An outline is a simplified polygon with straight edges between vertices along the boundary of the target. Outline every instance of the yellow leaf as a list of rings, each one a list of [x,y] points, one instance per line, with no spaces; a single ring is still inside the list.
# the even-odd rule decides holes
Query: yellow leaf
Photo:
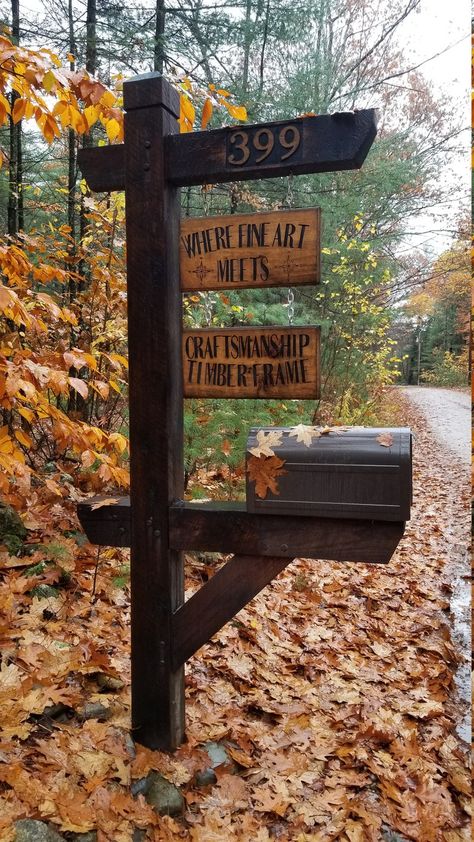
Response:
[[[213,108],[212,103],[210,99],[206,99],[203,107],[201,121],[201,128],[204,129],[206,128],[208,124],[213,112]]]
[[[80,111],[75,108],[71,106],[69,110],[71,123],[74,129],[80,134],[84,133],[88,128],[87,121]]]
[[[117,120],[113,119],[108,120],[105,126],[106,133],[108,138],[111,143],[116,140],[120,132],[120,125]]]
[[[128,368],[128,362],[127,358],[120,354],[116,353],[111,353],[107,355],[110,361],[114,361],[119,363],[126,368]]]
[[[68,104],[63,100],[59,100],[55,105],[52,112],[53,116],[57,116],[61,114],[68,108]]]
[[[247,120],[247,112],[245,106],[238,106],[228,103],[225,100],[224,103],[230,115],[236,119],[236,120],[243,121]]]
[[[189,98],[185,95],[181,95],[180,100],[180,104],[181,116],[185,118],[193,127],[195,118],[195,110],[193,105]]]
[[[20,429],[16,429],[14,432],[16,439],[27,448],[31,448],[33,443],[31,437],[24,432]]]
[[[109,382],[110,385],[112,389],[113,389],[119,394],[121,394],[120,386],[114,380],[110,379]]]
[[[8,432],[8,428],[9,427],[5,426],[0,429],[0,453],[4,454],[8,454],[12,452],[13,446]]]
[[[105,93],[101,96],[100,101],[101,104],[107,107],[112,107],[116,101],[116,96],[110,91],[105,91]]]
[[[87,121],[88,127],[92,127],[98,119],[99,115],[99,110],[96,105],[91,105],[84,109],[83,115]]]
[[[51,70],[48,70],[43,78],[43,86],[45,90],[49,93],[51,92],[53,88],[56,84],[56,79],[54,75]]]
[[[19,414],[23,417],[31,424],[34,419],[34,412],[29,409],[25,407],[19,407],[18,410]]]
[[[8,115],[11,111],[11,107],[9,102],[7,98],[1,93],[0,94],[0,103],[6,113],[7,111]]]
[[[122,434],[118,433],[112,433],[109,438],[109,441],[114,444],[117,451],[121,454],[126,450],[128,446],[128,442],[126,438]]]

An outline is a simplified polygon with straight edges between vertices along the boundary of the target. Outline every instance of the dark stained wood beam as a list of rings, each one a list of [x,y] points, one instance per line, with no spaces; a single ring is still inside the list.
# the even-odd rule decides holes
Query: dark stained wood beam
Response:
[[[77,162],[90,190],[97,192],[123,191],[125,187],[125,151],[124,144],[84,148],[79,150],[77,156]]]
[[[286,558],[303,557],[352,562],[388,563],[404,533],[404,522],[396,522],[327,518],[304,516],[283,516],[247,513],[244,503],[176,503],[169,508],[169,545],[175,550],[219,552],[269,557],[278,555]],[[100,545],[130,547],[130,499],[122,496],[115,504],[93,508],[105,498],[99,498],[78,505],[79,520],[90,541]]]
[[[173,632],[173,655],[172,666],[176,670],[202,646],[227,622],[239,611],[282,570],[291,562],[292,558],[274,557],[263,557],[252,555],[235,555],[174,614],[172,626]]]
[[[113,497],[109,495],[93,497],[77,505],[77,513],[79,521],[89,541],[99,546],[130,547],[131,506],[129,496]]]
[[[361,167],[376,136],[377,128],[377,113],[374,108],[359,111],[300,118],[272,123],[236,126],[200,132],[164,137],[167,179],[177,186],[245,180],[311,173],[357,169]],[[125,189],[125,161],[123,144],[81,150],[78,156],[78,164],[91,190],[102,192]],[[273,142],[271,153],[261,161],[256,160],[264,154],[257,154],[252,141],[257,138],[258,149],[267,142],[270,131]],[[286,158],[287,152],[291,151],[291,141],[297,131],[300,139],[297,149]],[[249,159],[240,164],[240,159],[245,157],[249,149]],[[282,136],[284,147],[279,142],[280,132],[287,130]]]

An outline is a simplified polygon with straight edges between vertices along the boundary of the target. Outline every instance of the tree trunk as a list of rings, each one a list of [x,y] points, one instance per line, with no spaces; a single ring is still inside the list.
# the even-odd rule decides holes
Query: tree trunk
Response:
[[[155,26],[154,49],[154,71],[158,72],[162,74],[164,69],[165,55],[165,17],[166,11],[165,4],[165,0],[156,0],[156,19]]]
[[[96,0],[87,0],[86,25],[86,43],[85,60],[86,70],[91,76],[95,76],[97,69],[97,13]],[[78,269],[84,288],[90,275],[87,262],[84,257],[83,244],[87,230],[86,208],[84,201],[85,196],[81,193],[81,197],[79,217],[79,237],[81,253]],[[86,400],[80,395],[75,392],[74,396],[70,395],[69,408],[83,421],[89,420],[89,406]],[[83,135],[83,147],[88,147],[92,145],[92,131]],[[87,329],[81,318],[78,330],[84,333]]]
[[[8,235],[15,236],[19,231],[19,211],[21,207],[21,228],[24,224],[23,211],[23,202],[20,198],[22,190],[22,161],[21,138],[21,122],[15,125],[11,116],[9,126],[9,179],[8,202]],[[11,0],[12,26],[12,43],[19,45],[20,27],[20,19],[19,0]],[[13,91],[10,97],[12,112],[15,102],[18,98],[18,94]]]
[[[242,85],[243,95],[246,95],[248,86],[250,49],[252,37],[251,34],[251,20],[252,0],[246,0],[246,12],[244,28],[244,52],[242,76]]]
[[[96,29],[97,19],[96,0],[87,0],[86,27],[86,70],[92,76],[96,75],[97,68]],[[80,231],[79,233],[81,245],[85,237],[87,224],[86,217],[86,212],[83,195],[81,193],[80,222]],[[92,131],[83,135],[83,147],[88,147],[92,145]],[[85,260],[81,258],[79,269],[80,274],[84,275],[86,271]]]
[[[71,264],[76,252],[75,227],[75,200],[77,173],[76,162],[76,141],[74,129],[68,129],[68,174],[67,217],[68,225],[70,229],[69,258],[67,269],[71,268]],[[75,62],[76,46],[74,29],[72,0],[68,0],[69,51],[71,58],[69,65],[71,71],[75,71]],[[77,283],[70,277],[69,284],[69,295],[70,301],[74,300],[77,292]]]

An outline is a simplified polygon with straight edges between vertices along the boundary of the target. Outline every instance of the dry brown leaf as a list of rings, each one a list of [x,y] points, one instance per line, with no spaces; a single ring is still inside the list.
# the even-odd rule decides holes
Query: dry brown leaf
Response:
[[[381,433],[376,437],[376,441],[381,445],[385,447],[390,447],[393,443],[393,435],[390,433]]]
[[[313,438],[318,438],[322,435],[317,427],[300,424],[290,429],[289,437],[295,437],[297,442],[305,444],[306,447],[310,447]]]
[[[282,443],[282,431],[275,430],[271,430],[267,432],[263,430],[259,430],[256,435],[257,443],[255,447],[249,449],[249,452],[255,457],[263,457],[261,456],[269,457],[274,455],[273,447],[279,447]]]
[[[120,498],[114,497],[107,497],[93,503],[90,507],[92,511],[98,509],[102,507],[114,505],[118,503]]]
[[[248,461],[247,468],[249,479],[255,483],[257,496],[264,500],[269,489],[274,494],[279,494],[277,483],[277,478],[287,473],[283,468],[285,461],[276,456],[258,458],[252,455]]]

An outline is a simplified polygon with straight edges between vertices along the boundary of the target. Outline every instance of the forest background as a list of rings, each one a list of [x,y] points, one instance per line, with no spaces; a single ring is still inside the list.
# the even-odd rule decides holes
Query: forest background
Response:
[[[294,323],[322,325],[322,399],[318,402],[188,401],[185,426],[187,476],[196,497],[209,493],[197,480],[200,470],[217,469],[233,486],[241,468],[247,431],[252,425],[298,423],[372,423],[378,420],[379,399],[389,383],[424,382],[450,386],[467,385],[469,332],[469,242],[465,182],[454,175],[467,139],[459,97],[433,86],[402,47],[404,24],[421,9],[419,0],[388,5],[371,0],[291,3],[280,0],[208,3],[195,0],[140,5],[103,2],[47,2],[37,12],[14,1],[2,6],[5,31],[16,49],[3,42],[2,101],[0,194],[2,343],[0,362],[0,404],[3,412],[1,489],[5,501],[28,511],[27,525],[34,527],[36,503],[41,509],[45,492],[52,500],[107,486],[127,487],[127,341],[123,195],[91,196],[77,168],[78,147],[122,140],[121,86],[123,78],[152,69],[165,72],[182,93],[182,129],[219,126],[246,117],[253,122],[298,115],[377,106],[381,115],[378,139],[361,171],[290,178],[182,190],[183,215],[206,215],[319,205],[323,210],[322,284],[295,290]],[[183,301],[187,325],[286,324],[289,300],[284,289],[189,295]],[[421,221],[437,215],[447,248],[440,253],[439,238],[416,234]],[[87,77],[101,80],[97,88]]]

